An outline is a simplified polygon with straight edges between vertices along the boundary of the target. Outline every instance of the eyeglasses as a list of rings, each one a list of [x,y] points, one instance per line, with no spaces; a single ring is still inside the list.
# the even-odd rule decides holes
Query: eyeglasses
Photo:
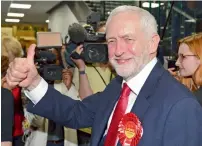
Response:
[[[181,62],[188,57],[195,56],[193,57],[197,57],[197,55],[186,55],[180,54],[178,57],[179,61]]]

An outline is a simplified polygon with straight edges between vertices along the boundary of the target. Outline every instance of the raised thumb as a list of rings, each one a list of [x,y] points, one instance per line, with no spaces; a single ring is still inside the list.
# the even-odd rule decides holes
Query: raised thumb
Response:
[[[28,48],[27,57],[28,64],[34,64],[34,60],[35,50],[36,45],[34,44],[33,44]]]

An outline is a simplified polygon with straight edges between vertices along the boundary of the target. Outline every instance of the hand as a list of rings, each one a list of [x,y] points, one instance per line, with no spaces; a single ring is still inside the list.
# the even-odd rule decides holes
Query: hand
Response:
[[[79,70],[80,71],[84,71],[85,69],[85,62],[81,59],[75,59],[71,58],[76,65]],[[83,45],[81,45],[77,46],[78,47],[74,50],[79,54],[81,54],[81,53],[83,50]]]
[[[69,69],[64,69],[62,72],[62,78],[63,82],[68,89],[70,89],[72,81],[73,75],[72,71]]]
[[[1,83],[2,87],[7,89],[10,90],[11,90],[11,88],[8,84],[6,80],[6,77],[3,77],[1,81]]]
[[[31,90],[35,88],[39,83],[41,79],[41,78],[38,73],[34,63],[35,48],[36,46],[37,45],[33,44],[28,48],[27,58],[15,58],[14,61],[9,64],[9,67],[7,71],[6,78],[8,84],[11,88],[16,86],[18,85],[21,87],[28,88],[26,89]]]
[[[173,70],[175,70],[175,68],[168,68],[169,73],[173,76],[178,76],[178,72]]]
[[[66,49],[66,46],[64,45],[62,45],[61,52],[64,53],[65,53]]]

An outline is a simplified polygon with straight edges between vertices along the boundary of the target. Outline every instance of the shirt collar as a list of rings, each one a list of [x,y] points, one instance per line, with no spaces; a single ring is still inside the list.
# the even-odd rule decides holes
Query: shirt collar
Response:
[[[134,77],[128,81],[127,82],[127,84],[133,92],[137,95],[138,95],[141,89],[149,75],[157,62],[157,58],[156,57],[152,59],[138,74]],[[125,80],[123,80],[122,85],[126,82]]]

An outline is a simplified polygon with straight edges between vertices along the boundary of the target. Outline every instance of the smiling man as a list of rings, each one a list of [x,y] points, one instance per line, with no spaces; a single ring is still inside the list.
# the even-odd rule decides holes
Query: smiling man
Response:
[[[155,18],[147,11],[134,6],[119,6],[111,12],[106,24],[106,38],[108,43],[109,59],[119,76],[110,82],[104,91],[90,96],[81,101],[76,101],[70,98],[65,97],[48,85],[38,74],[33,62],[35,45],[30,46],[27,58],[21,59],[17,59],[11,64],[7,74],[7,80],[10,86],[14,86],[18,85],[27,89],[25,92],[32,102],[28,107],[29,111],[48,118],[68,127],[75,128],[92,127],[92,133],[91,146],[114,146],[118,145],[145,146],[198,146],[202,145],[202,109],[199,104],[188,90],[174,79],[162,66],[158,61],[156,57],[159,40],[159,36],[157,33],[157,26]]]

